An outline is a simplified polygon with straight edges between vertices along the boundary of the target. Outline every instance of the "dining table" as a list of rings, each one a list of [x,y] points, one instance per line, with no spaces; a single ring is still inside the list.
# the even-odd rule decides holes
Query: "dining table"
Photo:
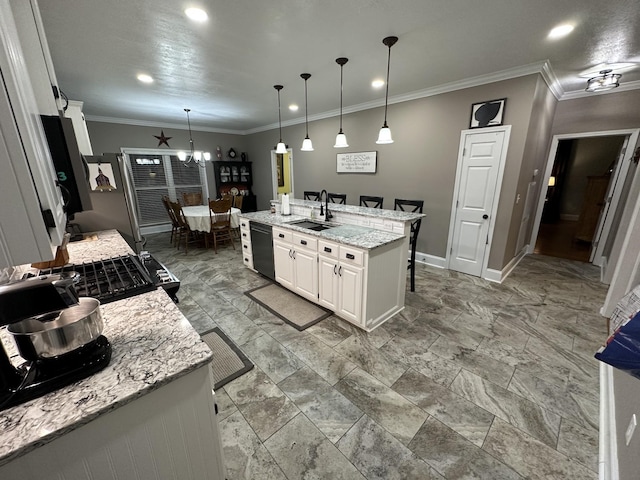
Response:
[[[183,206],[182,209],[186,220],[192,230],[204,232],[211,232],[211,227],[210,210],[208,205],[199,205],[195,206]],[[239,214],[241,213],[241,209],[233,207],[232,206],[230,216],[230,224],[231,228],[239,228]],[[214,215],[221,215],[219,214],[211,214]]]

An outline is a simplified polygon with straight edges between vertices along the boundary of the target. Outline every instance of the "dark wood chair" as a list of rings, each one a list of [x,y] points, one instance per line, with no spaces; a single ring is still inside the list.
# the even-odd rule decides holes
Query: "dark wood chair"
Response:
[[[184,237],[185,250],[185,254],[188,254],[188,247],[190,243],[196,243],[200,241],[200,237],[198,233],[190,228],[182,210],[182,207],[179,202],[173,202],[169,200],[169,205],[178,224],[178,235],[175,247],[179,249]]]
[[[191,206],[202,205],[202,192],[183,192],[182,194],[183,202],[185,206]]]
[[[409,237],[410,245],[410,257],[408,263],[408,268],[410,271],[411,292],[415,292],[415,259],[417,238],[420,230],[422,218],[411,222],[410,239]],[[394,206],[394,210],[398,210],[412,212],[423,213],[423,208],[424,200],[413,200],[395,199]]]
[[[333,203],[342,204],[346,204],[346,194],[328,193],[328,199]]]
[[[360,206],[371,208],[376,208],[383,209],[383,197],[375,196],[368,196],[360,195]]]
[[[209,200],[209,204],[211,225],[211,229],[210,234],[213,241],[215,254],[217,252],[218,241],[219,242],[229,241],[234,249],[235,251],[235,248],[231,226],[231,210],[233,199],[231,198],[224,198],[220,200]]]
[[[174,246],[180,229],[180,225],[175,217],[175,215],[172,208],[171,208],[169,196],[164,195],[160,198],[162,198],[162,202],[166,210],[171,222],[172,226],[170,241]]]
[[[316,191],[304,191],[304,200],[319,201],[320,201],[320,192]]]

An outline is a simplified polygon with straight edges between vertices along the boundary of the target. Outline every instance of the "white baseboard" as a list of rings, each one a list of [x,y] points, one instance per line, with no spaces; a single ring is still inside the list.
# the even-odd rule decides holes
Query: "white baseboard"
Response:
[[[161,224],[159,225],[155,225],[142,227],[141,226],[140,231],[143,236],[156,233],[169,232],[173,229],[172,228],[171,224]]]
[[[600,398],[599,443],[599,456],[598,460],[599,480],[618,480],[619,476],[617,450],[616,427],[615,416],[615,400],[613,380],[613,368],[601,362],[600,367]]]
[[[434,255],[427,254],[420,252],[416,252],[416,262],[421,263],[432,266],[438,268],[442,268],[442,269],[446,268],[446,258],[434,256]]]
[[[501,270],[487,269],[483,278],[489,281],[498,283],[502,283],[518,264],[526,254],[528,250],[528,246],[526,246]]]

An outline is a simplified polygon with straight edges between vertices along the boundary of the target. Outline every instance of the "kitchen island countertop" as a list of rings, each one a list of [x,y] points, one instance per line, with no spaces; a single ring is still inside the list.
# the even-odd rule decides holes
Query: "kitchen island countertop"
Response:
[[[162,288],[154,291],[100,306],[104,322],[103,333],[111,343],[113,352],[110,364],[103,370],[87,378],[36,399],[0,412],[0,466],[92,421],[209,363],[213,357],[210,350]],[[70,263],[76,263],[124,255],[133,252],[116,230],[100,232],[86,240],[69,244]]]

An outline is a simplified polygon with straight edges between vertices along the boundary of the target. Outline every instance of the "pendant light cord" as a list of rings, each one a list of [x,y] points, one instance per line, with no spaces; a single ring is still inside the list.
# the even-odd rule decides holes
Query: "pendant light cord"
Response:
[[[341,78],[340,82],[341,86],[340,101],[340,132],[338,133],[342,133],[342,120],[343,100],[343,64],[340,65],[341,71]]]
[[[282,138],[281,117],[281,113],[280,94],[280,89],[278,89],[278,102],[279,120],[279,129],[280,139],[280,143],[282,143]]]
[[[390,61],[391,45],[389,45],[388,50],[388,61],[387,70],[386,87],[385,102],[384,123],[383,127],[387,127],[387,115],[388,101],[389,81],[390,65]]]
[[[308,138],[308,112],[307,93],[307,81],[308,77],[304,79],[305,81],[305,114],[306,134],[306,138]]]
[[[188,126],[190,138],[191,157],[193,160],[194,154],[194,145],[192,137],[192,133],[190,123],[190,119],[189,115],[190,109],[186,108],[183,110],[186,112],[188,121]]]

